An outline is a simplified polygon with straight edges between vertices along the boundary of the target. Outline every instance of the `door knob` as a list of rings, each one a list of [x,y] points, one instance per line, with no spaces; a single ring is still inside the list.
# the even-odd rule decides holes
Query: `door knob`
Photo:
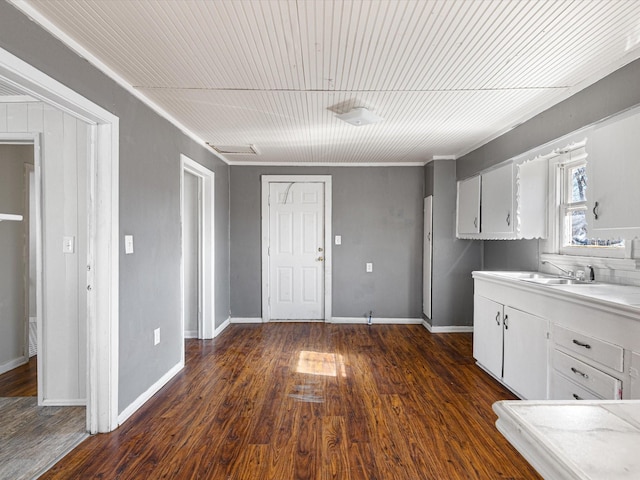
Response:
[[[317,258],[316,257],[316,261],[322,261],[325,259],[321,256]]]

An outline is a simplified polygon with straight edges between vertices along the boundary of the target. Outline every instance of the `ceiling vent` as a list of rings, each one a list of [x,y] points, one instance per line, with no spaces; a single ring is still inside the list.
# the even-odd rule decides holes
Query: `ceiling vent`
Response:
[[[375,114],[366,108],[362,107],[356,107],[343,114],[336,115],[337,118],[351,124],[355,126],[362,126],[380,122],[385,119]]]
[[[215,151],[221,154],[228,155],[257,155],[258,152],[254,145],[217,145],[208,143]]]

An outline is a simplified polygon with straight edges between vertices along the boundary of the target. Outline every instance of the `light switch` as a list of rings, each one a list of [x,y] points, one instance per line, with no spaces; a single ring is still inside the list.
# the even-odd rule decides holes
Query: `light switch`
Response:
[[[369,273],[373,272],[373,264],[371,263],[366,263],[366,272]]]
[[[160,342],[160,328],[158,328],[154,330],[154,345],[158,345]]]
[[[336,235],[335,238],[335,245],[341,245],[341,237],[340,235]]]
[[[63,237],[63,253],[68,254],[73,254],[75,251],[75,237],[73,236],[67,236]]]
[[[133,254],[134,252],[133,237],[132,235],[125,235],[125,254]]]

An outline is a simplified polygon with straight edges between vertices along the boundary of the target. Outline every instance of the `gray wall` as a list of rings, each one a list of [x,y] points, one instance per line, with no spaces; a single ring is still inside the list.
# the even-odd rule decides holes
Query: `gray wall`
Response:
[[[24,221],[1,221],[0,226],[0,366],[16,361],[25,356],[26,350],[25,325],[26,303],[25,281],[26,267],[24,257],[26,226]],[[25,163],[33,164],[33,146],[0,145],[0,213],[24,215],[27,220],[25,200]]]
[[[319,174],[332,176],[333,207],[332,234],[342,236],[342,245],[333,247],[333,317],[362,317],[372,309],[374,317],[420,318],[422,298],[422,230],[423,167],[269,167],[231,166],[231,311],[233,317],[261,317],[261,257],[260,176],[281,174],[304,175]],[[365,262],[374,262],[374,273],[365,273]]]
[[[120,118],[120,233],[135,235],[135,254],[124,256],[123,241],[120,246],[120,310],[119,411],[123,410],[180,360],[182,333],[180,329],[180,153],[184,154],[215,171],[216,213],[216,325],[220,325],[228,316],[229,310],[229,216],[229,167],[205,149],[198,145],[86,61],[71,51],[9,4],[0,2],[0,47],[24,60]],[[153,347],[153,330],[158,327],[162,330],[162,341],[157,347]]]
[[[454,326],[467,326],[473,324],[473,284],[471,271],[481,269],[481,242],[457,239],[455,226],[456,212],[456,162],[449,160],[435,160],[425,166],[427,182],[425,191],[433,194],[433,251],[432,274],[432,317],[430,322],[433,327]]]
[[[539,240],[517,240],[495,241],[484,241],[483,252],[483,270],[513,270],[534,271],[538,270]]]

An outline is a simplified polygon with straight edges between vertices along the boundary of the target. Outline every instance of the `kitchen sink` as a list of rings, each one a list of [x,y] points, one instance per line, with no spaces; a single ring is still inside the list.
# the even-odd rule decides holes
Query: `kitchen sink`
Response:
[[[548,285],[587,285],[587,282],[581,281],[574,279],[565,278],[549,277],[541,277],[537,278],[523,278],[523,280],[535,283],[543,284]]]

